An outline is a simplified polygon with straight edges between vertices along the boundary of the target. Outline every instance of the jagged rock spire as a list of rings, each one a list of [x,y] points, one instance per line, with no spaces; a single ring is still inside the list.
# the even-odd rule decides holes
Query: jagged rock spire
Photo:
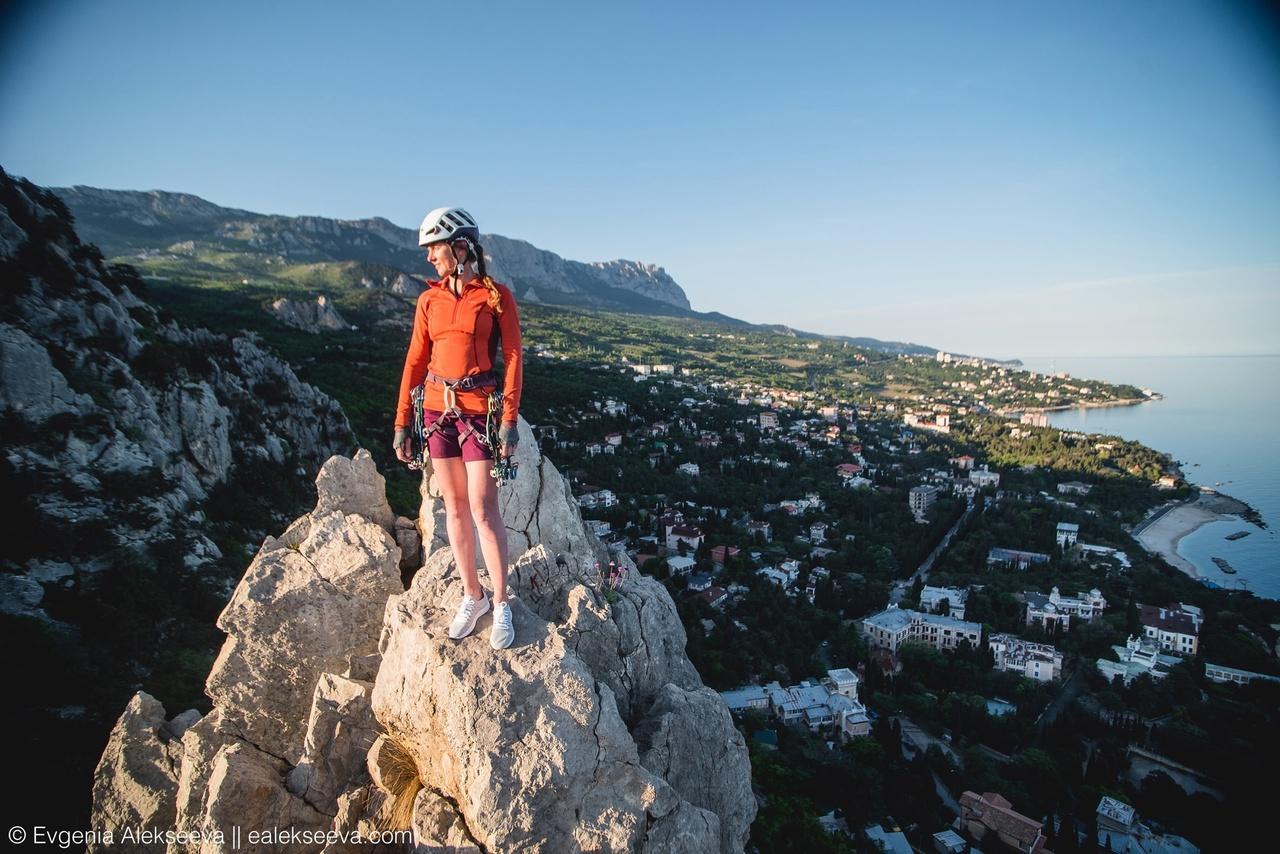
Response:
[[[168,721],[156,701],[140,692],[121,716],[95,776],[94,824],[105,829],[143,822],[212,833],[237,825],[366,832],[383,825],[399,797],[419,851],[742,851],[756,808],[745,746],[718,694],[706,688],[684,654],[684,631],[666,589],[629,566],[627,581],[610,597],[584,572],[605,552],[585,529],[563,478],[541,454],[521,421],[520,476],[500,496],[516,563],[509,576],[517,638],[512,648],[494,652],[487,643],[487,617],[472,636],[453,642],[445,629],[461,592],[461,579],[443,539],[442,510],[428,469],[419,524],[425,558],[406,591],[400,580],[401,542],[418,545],[387,507],[381,479],[366,451],[330,459],[319,474],[317,509],[264,543],[218,622],[229,635],[206,686],[215,708],[200,720],[192,711]],[[347,851],[337,842],[322,850]]]

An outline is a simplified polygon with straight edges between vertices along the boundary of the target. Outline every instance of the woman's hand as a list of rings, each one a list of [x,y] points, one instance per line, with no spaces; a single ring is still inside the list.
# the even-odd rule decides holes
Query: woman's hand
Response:
[[[410,429],[407,427],[400,427],[395,429],[393,445],[397,458],[401,461],[407,463],[411,462],[413,458],[413,443]]]
[[[500,427],[499,438],[502,448],[502,457],[508,458],[514,455],[519,441],[519,437],[517,424],[513,423],[505,423]]]

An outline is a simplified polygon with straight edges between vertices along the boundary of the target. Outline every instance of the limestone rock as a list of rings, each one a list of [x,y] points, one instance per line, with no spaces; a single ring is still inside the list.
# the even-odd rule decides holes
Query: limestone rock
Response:
[[[113,729],[94,775],[94,795],[95,815],[101,822],[95,828],[112,831],[117,836],[125,827],[172,827],[175,823],[178,763],[181,758],[180,728],[188,719],[175,720],[175,727],[166,724],[164,707],[147,693],[139,692],[132,699]],[[123,850],[148,851],[147,845],[130,846],[125,844]]]
[[[185,385],[177,390],[174,408],[177,422],[181,428],[184,446],[196,463],[208,477],[214,480],[224,479],[232,464],[229,434],[229,409],[220,404],[211,387],[204,382]]]
[[[412,827],[416,841],[415,852],[447,851],[451,854],[481,854],[486,850],[479,846],[471,835],[463,819],[454,805],[431,789],[421,789],[415,803]]]
[[[314,689],[321,674],[342,672],[352,654],[373,652],[385,598],[400,589],[399,550],[386,529],[359,515],[318,510],[304,539],[294,549],[278,543],[259,552],[217,622],[230,636],[213,666],[205,688],[212,701],[222,704],[244,736],[270,753],[298,763]]]
[[[417,529],[415,522],[405,517],[397,517],[394,529],[394,535],[402,553],[401,564],[402,569],[415,568],[420,565],[422,558],[422,538]]]
[[[447,627],[462,591],[449,547],[430,548],[406,591],[400,582],[401,536],[413,525],[390,515],[378,474],[366,452],[330,459],[318,479],[317,508],[265,541],[218,621],[229,636],[207,680],[213,710],[201,719],[191,711],[165,724],[163,708],[140,694],[122,716],[94,780],[94,824],[152,814],[182,830],[273,827],[368,833],[386,828],[396,794],[401,792],[416,852],[526,851],[741,852],[755,813],[746,748],[718,695],[704,687],[684,654],[684,631],[665,587],[633,570],[609,597],[588,570],[604,551],[583,525],[562,478],[529,441],[523,444],[525,489],[510,489],[503,508],[533,546],[518,557],[508,579],[517,641],[505,651],[489,648],[490,616],[460,642],[447,637]],[[280,842],[274,849],[349,854],[368,848],[334,842],[305,848]],[[172,846],[170,854],[196,854],[199,846]]]
[[[303,799],[288,792],[281,781],[287,764],[244,742],[236,742],[222,748],[215,756],[209,779],[204,812],[200,829],[211,836],[214,830],[221,830],[225,837],[231,837],[231,827],[240,827],[242,834],[249,830],[268,831],[272,829],[303,831],[328,829],[330,822],[329,818],[308,805]],[[315,844],[260,845],[258,849],[286,852],[312,852],[318,848]]]
[[[12,410],[31,423],[41,423],[57,413],[73,411],[93,404],[85,395],[82,400],[69,386],[63,374],[54,367],[46,348],[24,331],[8,324],[0,324],[0,410]]]
[[[359,515],[387,529],[393,529],[397,521],[385,496],[385,479],[378,471],[369,452],[361,447],[351,459],[336,455],[327,461],[316,480],[318,499],[315,516],[330,510]]]
[[[324,331],[343,331],[352,328],[336,309],[325,295],[320,295],[312,302],[279,298],[273,301],[270,306],[270,313],[283,324],[313,334],[318,334]]]
[[[54,523],[81,524],[91,521],[101,530],[99,553],[88,544],[67,561],[66,545],[45,537],[26,568],[0,555],[0,574],[13,596],[4,597],[6,606],[47,621],[50,617],[38,608],[45,585],[77,582],[36,570],[53,557],[67,562],[78,576],[112,565],[105,555],[114,542],[146,551],[175,540],[192,546],[183,560],[166,564],[164,572],[202,572],[221,555],[210,538],[217,520],[206,520],[193,504],[205,501],[214,488],[265,475],[264,468],[314,473],[334,452],[351,452],[351,428],[336,402],[299,380],[287,364],[259,348],[248,335],[234,338],[165,321],[130,289],[134,274],[105,261],[102,253],[81,241],[61,202],[53,194],[0,172],[6,203],[0,215],[0,250],[10,261],[10,302],[0,332],[0,415],[11,425],[5,448],[8,462],[34,489],[31,497],[38,511]],[[155,223],[178,211],[189,222],[206,221],[210,209],[223,211],[193,198],[140,195],[127,199],[81,187],[76,193],[115,216]],[[39,235],[38,252],[19,252],[5,241],[26,239],[26,234]],[[137,485],[129,501],[118,500],[121,482]]]
[[[720,816],[722,823],[721,851],[727,854],[743,850],[755,809],[750,780],[750,764],[743,736],[734,726],[727,706],[717,693],[703,686],[690,691],[667,682],[660,690],[645,718],[633,732],[640,747],[641,764],[667,780],[683,798]]]
[[[502,656],[492,655],[483,629],[456,643],[445,632],[461,588],[447,548],[429,558],[408,592],[389,600],[380,648],[383,658],[373,693],[374,712],[381,724],[412,754],[425,780],[457,804],[471,835],[487,850],[643,850],[649,833],[694,842],[687,850],[718,850],[719,819],[681,800],[666,782],[644,769],[608,686],[596,680],[558,631],[513,599],[517,643]]]
[[[339,795],[366,776],[365,759],[378,735],[370,704],[371,684],[324,673],[316,686],[304,743],[302,761],[288,774],[287,783],[289,791],[302,797],[309,804],[326,815],[336,815]]]
[[[415,299],[425,290],[426,286],[422,280],[402,273],[396,276],[389,289],[391,292],[411,297]]]

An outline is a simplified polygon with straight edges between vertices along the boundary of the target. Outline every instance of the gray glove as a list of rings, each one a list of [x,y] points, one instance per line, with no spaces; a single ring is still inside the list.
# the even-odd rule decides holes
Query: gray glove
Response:
[[[501,427],[499,433],[499,439],[504,449],[509,449],[513,454],[519,443],[519,437],[517,424],[505,423]]]
[[[398,458],[403,461],[407,462],[412,456],[413,451],[412,442],[412,434],[410,428],[406,427],[400,427],[395,429],[393,444],[393,448]]]

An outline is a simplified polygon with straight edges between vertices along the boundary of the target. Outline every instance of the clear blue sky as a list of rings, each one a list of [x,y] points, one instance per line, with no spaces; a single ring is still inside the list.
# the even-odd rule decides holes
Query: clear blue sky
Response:
[[[354,218],[380,215],[410,227],[436,204],[462,203],[484,228],[581,260],[631,258],[662,265],[682,284],[696,308],[817,331],[907,340],[984,356],[1280,352],[1280,38],[1256,7],[1213,2],[665,3],[165,3],[116,1],[39,3],[6,15],[0,43],[0,166],[42,184],[184,191],[254,211]]]

